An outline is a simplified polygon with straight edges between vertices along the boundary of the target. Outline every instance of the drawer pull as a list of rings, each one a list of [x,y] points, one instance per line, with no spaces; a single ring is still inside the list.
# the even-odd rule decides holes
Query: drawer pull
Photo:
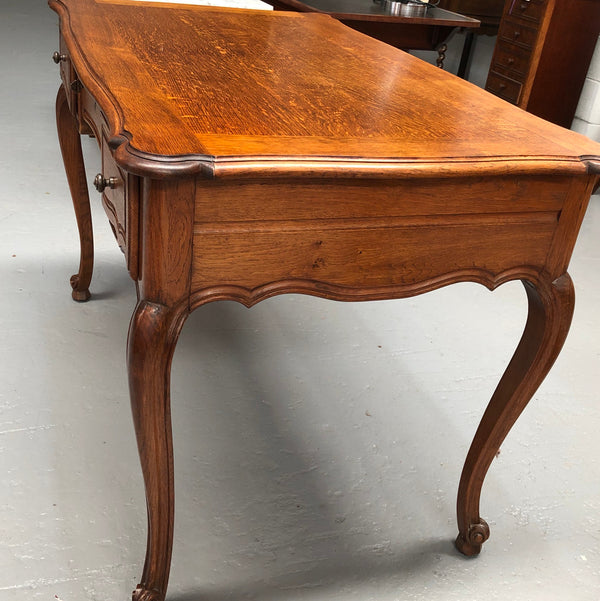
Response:
[[[511,57],[507,59],[507,64],[509,65],[513,65],[515,63],[515,59]]]
[[[114,177],[106,178],[99,172],[94,179],[94,186],[99,193],[102,193],[107,187],[113,189],[117,187],[118,183],[118,179]]]
[[[67,60],[67,56],[57,51],[55,51],[52,56],[52,61],[53,59],[54,63],[59,64],[60,62],[64,62]]]
[[[515,40],[519,38],[521,34],[521,32],[519,31],[515,31],[513,36]]]

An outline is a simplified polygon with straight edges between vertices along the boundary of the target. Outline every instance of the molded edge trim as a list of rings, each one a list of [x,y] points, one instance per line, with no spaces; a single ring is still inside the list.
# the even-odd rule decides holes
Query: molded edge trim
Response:
[[[525,280],[536,283],[544,279],[549,279],[548,275],[531,266],[517,266],[496,274],[483,269],[468,269],[455,271],[416,283],[381,287],[365,287],[361,288],[347,287],[320,281],[300,279],[276,281],[251,289],[235,285],[219,285],[195,291],[190,295],[190,312],[206,303],[221,300],[230,300],[238,302],[249,308],[266,299],[283,294],[303,294],[338,301],[346,301],[350,302],[397,299],[415,296],[449,285],[462,282],[479,283],[492,291],[504,283],[516,280]]]
[[[126,135],[117,135],[108,140],[116,161],[123,169],[141,176],[151,176],[159,179],[186,176],[200,175],[208,179],[244,179],[268,176],[270,178],[374,178],[383,179],[396,177],[427,178],[444,178],[473,176],[512,175],[585,175],[590,173],[590,164],[597,165],[581,157],[557,157],[553,156],[527,157],[497,157],[445,158],[443,162],[419,158],[396,158],[392,157],[370,158],[335,156],[233,156],[223,157],[204,155],[161,156],[144,153],[131,145]],[[600,160],[597,164],[600,169]]]

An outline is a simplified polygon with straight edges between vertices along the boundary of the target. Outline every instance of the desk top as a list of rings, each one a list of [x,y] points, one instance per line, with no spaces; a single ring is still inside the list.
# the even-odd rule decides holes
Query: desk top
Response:
[[[121,0],[48,0],[61,17],[61,31],[78,78],[107,115],[111,148],[119,165],[135,174],[163,176],[203,173],[208,177],[281,175],[394,177],[399,176],[439,177],[465,174],[522,173],[580,173],[600,171],[600,144],[539,119],[458,78],[405,53],[354,31],[325,14],[256,11]]]

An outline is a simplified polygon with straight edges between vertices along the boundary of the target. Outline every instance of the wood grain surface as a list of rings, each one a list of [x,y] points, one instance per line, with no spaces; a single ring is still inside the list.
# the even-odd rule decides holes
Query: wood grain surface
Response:
[[[150,155],[167,156],[182,169],[205,171],[209,176],[254,173],[326,172],[341,161],[358,173],[382,176],[389,172],[464,173],[465,166],[487,173],[511,170],[583,172],[593,163],[583,164],[579,157],[600,156],[600,146],[575,133],[559,130],[459,79],[402,52],[352,30],[325,15],[182,6],[137,2],[51,0],[50,4],[65,20],[61,29],[71,49],[71,59],[80,80],[106,111],[114,146],[124,145],[115,155],[122,166],[145,173],[162,167],[152,163]]]

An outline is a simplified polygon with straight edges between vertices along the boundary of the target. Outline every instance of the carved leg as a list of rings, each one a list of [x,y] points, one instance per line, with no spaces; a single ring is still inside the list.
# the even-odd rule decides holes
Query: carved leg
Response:
[[[551,283],[541,282],[534,284],[524,281],[529,305],[528,318],[523,335],[513,357],[491,399],[476,433],[464,465],[458,492],[457,509],[459,533],[456,543],[458,550],[469,556],[478,554],[489,535],[489,528],[479,514],[479,502],[482,485],[487,471],[503,440],[549,371],[561,349],[569,329],[574,307],[574,291],[570,276],[566,273]]]
[[[131,404],[139,452],[145,484],[148,519],[148,534],[145,564],[141,581],[133,594],[133,601],[163,601],[166,593],[170,568],[173,532],[174,507],[173,455],[170,410],[170,365],[178,336],[187,312],[142,300],[138,305],[131,320],[128,342],[128,364]]]
[[[73,299],[80,302],[87,301],[90,297],[89,287],[91,280],[93,268],[93,233],[89,198],[80,139],[76,122],[68,106],[66,93],[63,85],[61,85],[58,92],[56,102],[56,114],[59,142],[76,215],[80,239],[80,263],[78,273],[72,276],[70,282],[73,289],[72,294]]]

